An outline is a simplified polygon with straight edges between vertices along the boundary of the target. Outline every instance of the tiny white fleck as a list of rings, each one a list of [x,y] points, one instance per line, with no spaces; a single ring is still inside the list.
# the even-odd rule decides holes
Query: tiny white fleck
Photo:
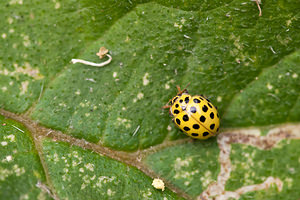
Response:
[[[140,92],[141,93],[138,93],[137,97],[138,99],[142,99],[144,96],[144,94]]]
[[[85,113],[85,116],[88,117],[90,116],[90,113]]]
[[[14,29],[10,29],[9,32],[10,33],[14,33]]]
[[[107,195],[110,196],[114,195],[116,193],[114,192],[110,189],[107,190]]]
[[[8,143],[5,141],[1,142],[2,147],[3,146],[6,146]]]
[[[13,18],[9,17],[7,20],[9,24],[12,24],[13,22]]]
[[[24,95],[27,91],[28,89],[29,81],[25,81],[21,82],[20,92],[21,90],[20,95]]]
[[[16,141],[15,140],[15,135],[11,134],[12,135],[9,135],[5,138],[7,138],[12,142]]]
[[[273,86],[269,83],[268,82],[267,87],[269,90],[272,90]]]
[[[145,73],[144,77],[143,78],[143,85],[145,85],[145,86],[149,84],[149,79],[148,81],[149,73]]]
[[[4,40],[7,36],[4,32],[1,36]]]
[[[218,96],[217,99],[218,102],[221,102],[222,101],[222,97],[220,96]]]
[[[57,2],[55,4],[55,9],[59,9],[60,8],[60,4],[61,3]]]
[[[167,84],[165,84],[165,89],[170,89],[170,86]]]
[[[88,163],[84,165],[85,167],[86,168],[91,171],[94,171],[94,164]]]
[[[113,76],[114,78],[117,77],[117,72],[113,72]]]
[[[77,95],[80,95],[81,94],[80,90],[78,90],[74,93]]]
[[[8,155],[8,157],[7,155],[5,159],[8,161],[6,162],[9,162],[13,160],[13,157],[10,155]]]
[[[4,92],[7,91],[7,87],[5,86],[0,89]]]
[[[292,76],[293,78],[297,78],[298,76],[295,72]]]
[[[83,173],[85,171],[83,170],[85,169],[81,168],[78,170]]]
[[[168,124],[167,130],[170,131],[172,130],[172,127],[169,125]]]

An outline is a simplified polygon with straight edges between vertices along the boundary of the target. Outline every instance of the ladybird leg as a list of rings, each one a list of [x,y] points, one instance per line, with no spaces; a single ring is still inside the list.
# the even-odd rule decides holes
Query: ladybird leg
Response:
[[[166,105],[161,108],[165,109],[170,108],[172,106],[168,105]]]

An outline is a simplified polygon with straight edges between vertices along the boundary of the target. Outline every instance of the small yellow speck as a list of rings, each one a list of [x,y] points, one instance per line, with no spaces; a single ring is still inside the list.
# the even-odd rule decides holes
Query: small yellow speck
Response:
[[[165,189],[164,182],[160,179],[154,179],[152,183],[153,187],[157,189],[161,189],[163,192]]]
[[[144,96],[144,94],[140,92],[141,93],[138,93],[137,97],[138,99],[142,99]]]
[[[271,90],[273,89],[273,86],[269,83],[268,82],[267,87],[270,91]]]
[[[299,75],[295,73],[291,76],[296,79],[298,76]]]
[[[8,21],[9,24],[12,24],[13,22],[13,18],[9,17],[7,21]]]
[[[55,9],[59,9],[61,5],[59,4],[61,3],[57,2],[55,4]]]
[[[80,90],[78,90],[74,93],[77,95],[80,95],[81,94]]]

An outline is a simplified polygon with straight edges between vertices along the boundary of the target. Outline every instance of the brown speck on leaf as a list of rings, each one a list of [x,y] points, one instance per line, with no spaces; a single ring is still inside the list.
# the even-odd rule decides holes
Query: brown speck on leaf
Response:
[[[97,57],[98,55],[100,59],[104,58],[108,52],[108,49],[104,48],[106,47],[102,47],[100,48],[98,53],[96,53]]]

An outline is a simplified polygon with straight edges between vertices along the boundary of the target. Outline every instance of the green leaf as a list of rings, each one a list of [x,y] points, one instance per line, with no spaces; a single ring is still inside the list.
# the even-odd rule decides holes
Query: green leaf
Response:
[[[163,192],[155,189],[151,184],[153,180],[135,168],[127,166],[124,164],[106,157],[78,147],[72,147],[68,144],[60,142],[54,142],[46,139],[43,143],[43,151],[45,159],[53,185],[59,197],[63,199],[93,199],[97,198],[106,199],[132,199],[133,197],[136,199],[180,199],[168,189]]]
[[[107,198],[114,194],[115,198],[142,199],[149,194],[151,199],[173,198],[274,199],[288,195],[292,200],[299,196],[296,188],[298,177],[296,163],[299,158],[296,146],[299,138],[300,104],[299,98],[300,52],[300,3],[295,0],[265,0],[261,2],[262,16],[258,16],[258,9],[255,2],[238,0],[205,1],[183,0],[177,1],[153,0],[104,1],[94,0],[54,0],[50,1],[20,0],[2,0],[0,7],[0,114],[23,124],[1,117],[9,125],[0,127],[0,139],[16,133],[16,146],[0,148],[3,159],[10,155],[14,158],[13,162],[0,165],[0,171],[7,176],[16,164],[26,171],[19,178],[11,174],[0,183],[0,193],[6,199],[26,198],[33,199],[52,198],[56,199]],[[167,111],[161,108],[177,93],[176,85],[187,88],[191,95],[202,94],[209,98],[218,109],[221,117],[221,132],[218,137],[205,141],[193,141],[180,132],[172,123]],[[103,69],[70,62],[73,57],[94,62],[104,62],[95,55],[102,46],[108,49],[113,61]],[[108,185],[96,189],[96,181],[103,176],[115,177],[126,183],[122,185],[103,179]],[[151,179],[158,177],[164,180],[168,189],[162,192],[151,187]],[[69,169],[73,162],[79,163],[75,157],[69,157],[75,150],[83,159],[81,163]],[[254,163],[255,169],[244,169],[243,162]],[[263,184],[269,180],[283,183],[282,190],[275,184]],[[94,171],[87,170],[85,166],[94,166]],[[14,149],[23,153],[14,156]],[[247,160],[247,153],[254,156]],[[247,177],[251,173],[256,177]]]
[[[242,186],[256,184],[263,182],[268,176],[279,178],[283,184],[282,191],[277,191],[280,189],[274,184],[275,189],[269,189],[265,191],[264,190],[254,193],[253,192],[243,196],[241,199],[292,199],[300,195],[298,188],[300,179],[299,164],[299,151],[297,147],[299,146],[299,141],[283,141],[275,148],[268,151],[264,151],[251,147],[237,144],[233,145],[231,158],[234,171],[231,176],[226,185],[226,190],[235,190]]]
[[[50,199],[47,193],[36,186],[40,182],[46,182],[45,174],[40,161],[37,151],[35,150],[35,146],[28,130],[22,125],[11,120],[6,119],[0,115],[0,185],[0,199]]]
[[[194,197],[200,194],[211,182],[216,181],[218,173],[220,172],[218,159],[219,151],[215,140],[211,139],[204,142],[200,141],[190,144],[177,145],[177,146],[164,149],[147,157],[145,161],[148,166],[150,167],[160,175],[171,181],[174,185],[182,189],[189,194]]]

